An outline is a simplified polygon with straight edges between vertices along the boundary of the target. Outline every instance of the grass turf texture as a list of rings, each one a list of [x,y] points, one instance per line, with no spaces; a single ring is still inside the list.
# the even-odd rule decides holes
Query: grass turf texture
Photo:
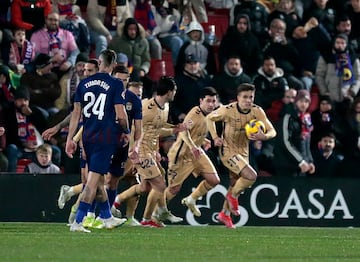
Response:
[[[360,228],[309,228],[275,227],[244,227],[233,230],[220,226],[206,226],[202,227],[186,226],[169,226],[159,229],[155,228],[129,227],[125,226],[111,230],[93,230],[91,234],[69,232],[69,228],[62,224],[52,223],[0,223],[0,261],[122,261],[167,261],[171,262],[180,261],[280,261],[360,261]]]

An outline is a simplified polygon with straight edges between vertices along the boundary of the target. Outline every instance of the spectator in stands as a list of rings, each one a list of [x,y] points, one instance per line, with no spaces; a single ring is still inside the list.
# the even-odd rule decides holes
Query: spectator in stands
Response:
[[[339,34],[334,39],[332,48],[327,50],[319,59],[316,70],[316,83],[319,89],[321,95],[326,95],[330,96],[331,100],[338,103],[343,101],[345,99],[353,99],[358,93],[360,86],[360,65],[359,60],[354,53],[353,50],[348,48],[348,37],[344,34]]]
[[[330,132],[322,133],[320,140],[318,140],[318,146],[312,151],[314,162],[316,169],[313,175],[316,177],[334,177],[339,176],[342,172],[342,167],[343,167],[342,163],[344,158],[342,155],[338,154],[334,151],[336,144],[336,138],[334,134]]]
[[[173,5],[168,5],[167,1],[161,0],[153,0],[153,4],[156,9],[155,18],[157,26],[154,30],[154,34],[157,35],[160,41],[161,45],[171,51],[172,55],[172,61],[175,66],[177,63],[178,53],[183,43],[180,26],[181,15],[177,9],[175,9]],[[165,2],[167,5],[166,7]]]
[[[260,39],[265,36],[266,36],[267,32],[268,20],[268,12],[264,6],[255,0],[239,0],[237,4],[233,6],[230,10],[230,18],[229,25],[236,25],[236,20],[239,14],[245,14],[249,17],[251,24],[251,31],[255,34],[258,39]]]
[[[61,90],[61,94],[59,98],[55,102],[55,106],[60,110],[64,109],[68,111],[73,102],[73,99],[77,86],[81,80],[85,77],[84,72],[85,68],[85,64],[89,59],[84,53],[79,53],[77,57],[75,62],[75,66],[67,73],[61,78],[59,82]]]
[[[294,103],[297,93],[296,89],[290,88],[284,92],[284,95],[281,100],[277,100],[273,101],[271,107],[266,110],[265,111],[268,117],[271,121],[271,122],[275,124],[276,123],[280,120],[280,113],[281,113],[284,106],[291,103]]]
[[[90,37],[91,43],[95,44],[95,54],[97,58],[100,55],[101,51],[105,50],[115,34],[120,23],[124,23],[127,18],[131,17],[129,6],[129,1],[114,1],[92,0],[88,0],[86,12],[87,14],[87,18],[86,20],[89,27],[90,33]]]
[[[130,62],[133,66],[132,79],[136,81],[143,77],[149,72],[150,64],[150,54],[149,45],[145,37],[145,32],[143,28],[139,26],[137,21],[133,18],[127,18],[124,24],[119,24],[117,31],[117,35],[113,38],[109,44],[109,48],[113,50],[117,53],[121,52],[127,55],[130,60]]]
[[[276,160],[274,164],[277,176],[303,176],[307,173],[312,174],[315,172],[315,168],[310,148],[310,139],[312,127],[311,119],[310,115],[307,111],[311,101],[309,91],[305,90],[299,90],[296,97],[295,102],[287,105],[283,109],[282,116],[278,124],[277,135],[274,146],[274,155],[276,156]]]
[[[348,110],[344,116],[338,118],[337,125],[341,132],[337,136],[342,146],[344,157],[344,163],[342,171],[343,176],[352,176],[359,177],[358,169],[360,161],[360,97],[356,97],[353,102],[348,101]]]
[[[25,35],[26,30],[22,28],[17,28],[13,30],[14,40],[12,42],[10,47],[9,62],[8,64],[11,69],[19,74],[26,72],[26,67],[29,71],[29,66],[35,57],[35,52],[34,47],[32,43],[26,39],[26,33]]]
[[[72,33],[59,27],[59,13],[51,12],[46,18],[45,27],[34,32],[30,40],[34,45],[36,54],[40,53],[49,55],[51,57],[51,61],[53,65],[52,71],[56,73],[59,79],[75,64],[76,57],[80,53]]]
[[[90,35],[88,27],[85,21],[81,16],[80,6],[74,4],[75,0],[52,0],[53,11],[59,14],[59,26],[64,29],[70,31],[73,35],[75,39],[76,43],[79,48],[80,52],[84,52],[88,53],[90,50]]]
[[[134,17],[139,24],[145,29],[146,37],[149,43],[150,49],[151,58],[156,59],[162,59],[162,47],[160,42],[154,34],[154,30],[156,26],[156,23],[154,13],[156,13],[156,10],[154,6],[150,4],[152,2],[145,0],[136,0],[135,8],[134,13]]]
[[[6,137],[5,133],[6,131],[4,127],[5,125],[3,107],[3,106],[0,102],[0,172],[6,172],[8,169],[8,160],[4,152],[6,148]]]
[[[359,57],[360,51],[360,39],[358,39],[354,38],[354,34],[352,34],[353,29],[352,28],[352,23],[349,16],[345,14],[340,14],[336,17],[335,22],[336,30],[336,34],[345,34],[348,38],[349,48],[352,48],[354,52],[355,52],[357,57]]]
[[[298,51],[289,39],[287,39],[285,35],[286,27],[286,23],[280,19],[276,18],[271,21],[268,37],[265,40],[262,47],[262,51],[264,56],[271,56],[275,59],[277,66],[283,69],[285,78],[286,78],[290,86],[298,90],[305,87],[301,80],[297,78],[300,74],[301,70],[299,61],[300,59]]]
[[[26,86],[22,85],[14,91],[15,100],[4,109],[5,125],[5,130],[11,130],[11,132],[6,132],[6,138],[7,144],[6,153],[9,162],[8,171],[11,172],[16,172],[17,160],[21,158],[28,158],[34,160],[35,158],[35,151],[37,147],[44,143],[41,137],[41,132],[45,130],[47,123],[41,112],[35,107],[30,107],[29,104],[30,95]],[[53,162],[60,166],[61,153],[59,148],[55,146],[52,146],[54,154],[53,155]]]
[[[281,100],[283,98],[285,91],[289,89],[289,86],[282,69],[277,67],[274,57],[268,56],[264,58],[262,66],[259,68],[257,76],[256,75],[252,83],[256,86],[255,97],[255,104],[259,105],[265,110],[269,109],[272,106],[273,102]]]
[[[52,149],[50,145],[46,144],[41,144],[36,150],[36,156],[35,161],[28,164],[25,168],[24,173],[43,174],[57,174],[61,173],[61,171],[59,167],[51,162],[52,156]]]
[[[205,34],[203,28],[200,23],[196,21],[192,21],[189,25],[188,29],[186,31],[188,38],[184,43],[180,49],[179,52],[176,67],[175,65],[176,71],[181,71],[185,61],[186,54],[194,54],[198,57],[201,69],[206,71],[208,75],[214,75],[216,72],[216,63],[213,49],[205,40]]]
[[[23,74],[20,80],[20,85],[29,87],[30,96],[32,105],[38,107],[42,111],[45,118],[48,118],[49,116],[58,112],[58,110],[55,106],[55,102],[57,98],[61,95],[61,88],[57,77],[55,73],[51,72],[52,68],[52,64],[51,57],[46,54],[41,53],[34,59],[35,72],[27,72]]]
[[[13,0],[11,7],[11,21],[13,25],[17,27],[26,29],[28,34],[26,38],[30,38],[31,34],[35,31],[42,28],[45,23],[45,19],[50,13],[52,9],[51,2],[50,0],[35,0],[31,1],[25,0]]]
[[[190,110],[190,109],[198,104],[202,91],[204,87],[210,86],[211,80],[209,76],[202,70],[200,66],[199,59],[193,54],[188,54],[186,57],[184,66],[182,72],[176,74],[174,79],[177,85],[177,91],[173,103],[170,108],[170,112],[172,119],[174,123],[178,123],[183,121],[186,115]]]
[[[332,37],[335,33],[335,21],[336,11],[333,9],[328,7],[327,4],[328,0],[313,0],[312,3],[309,8],[305,9],[303,15],[303,21],[305,22],[309,20],[309,19],[313,17],[317,19],[319,24],[320,24],[321,29],[323,30]]]
[[[311,149],[316,149],[321,138],[323,134],[331,132],[335,132],[336,113],[333,107],[333,104],[330,97],[325,95],[319,97],[319,104],[317,109],[311,113],[311,117],[314,128],[311,135]]]
[[[13,101],[13,93],[14,89],[11,85],[10,82],[9,69],[8,67],[4,65],[0,65],[0,104],[4,106],[6,106]]]
[[[6,65],[8,64],[9,60],[10,44],[12,40],[13,42],[13,36],[11,32],[14,26],[11,24],[8,18],[8,9],[10,4],[10,0],[6,0],[1,2],[0,9],[0,62]]]
[[[275,5],[275,9],[270,13],[268,17],[268,21],[269,25],[273,19],[278,18],[285,21],[286,25],[287,25],[286,29],[285,34],[287,38],[291,38],[295,29],[296,28],[302,24],[302,21],[295,7],[295,0],[279,0],[277,4]]]
[[[351,21],[351,26],[350,39],[354,42],[352,43],[356,43],[356,48],[354,49],[358,52],[358,56],[360,52],[360,7],[360,1],[358,0],[351,0],[350,2],[351,4],[347,6],[346,13],[349,17]]]
[[[248,15],[244,14],[239,14],[236,18],[234,26],[229,26],[226,32],[221,41],[219,49],[219,57],[220,69],[222,69],[228,58],[232,55],[236,55],[240,57],[242,65],[246,74],[250,76],[254,76],[261,64],[262,55],[258,40],[255,35],[251,32],[251,28],[250,21]]]
[[[227,104],[236,101],[237,97],[237,89],[240,84],[245,83],[252,83],[251,79],[244,71],[242,67],[241,60],[238,56],[234,55],[230,56],[224,66],[224,70],[220,73],[214,76],[213,80],[212,80],[214,88],[217,90],[220,100],[222,104]]]

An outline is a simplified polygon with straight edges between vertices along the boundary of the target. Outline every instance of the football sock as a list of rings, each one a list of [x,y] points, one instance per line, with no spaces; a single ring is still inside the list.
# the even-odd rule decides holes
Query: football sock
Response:
[[[242,177],[240,177],[236,182],[231,191],[230,191],[234,197],[239,196],[240,193],[244,191],[244,190],[248,188],[253,184],[254,184],[255,180],[249,180]]]
[[[143,216],[146,219],[151,219],[152,214],[157,204],[159,197],[159,192],[153,189],[152,189],[149,194],[147,200],[146,205]]]
[[[120,208],[121,204],[120,200],[119,195],[117,195],[113,203],[113,206],[118,209]]]
[[[132,186],[131,187],[123,192],[117,196],[117,199],[120,201],[117,203],[121,203],[123,202],[131,197],[135,196],[140,194],[140,186],[141,185],[137,184]]]
[[[164,192],[166,199],[167,203],[168,202],[176,196],[170,192],[169,188],[166,188],[165,193]]]
[[[88,212],[95,213],[96,206],[97,202],[95,199],[91,204],[90,208],[89,208]]]
[[[135,197],[131,197],[127,200],[126,205],[126,217],[130,217],[134,216],[135,212],[136,209],[139,201],[139,196],[133,196]]]
[[[212,187],[206,180],[203,180],[191,194],[191,197],[196,200],[207,193]]]
[[[112,206],[117,194],[117,190],[115,189],[116,190],[110,189],[106,189],[108,197],[108,199],[110,206]]]
[[[84,218],[87,213],[87,212],[91,205],[88,203],[81,201],[80,202],[79,207],[78,207],[75,220],[78,224],[82,223],[82,222]]]
[[[71,190],[72,196],[75,195],[80,194],[82,192],[83,188],[83,184],[81,183],[77,185],[71,187]]]
[[[99,201],[100,215],[100,217],[104,219],[107,219],[111,217],[112,216],[110,210],[109,202],[107,200],[105,201],[100,203]]]

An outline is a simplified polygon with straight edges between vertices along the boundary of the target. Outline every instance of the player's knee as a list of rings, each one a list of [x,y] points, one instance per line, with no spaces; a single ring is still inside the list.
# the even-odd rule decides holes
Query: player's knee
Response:
[[[252,181],[256,181],[257,177],[257,174],[255,170],[250,166],[247,166],[242,170],[241,175],[242,177],[248,180]]]
[[[214,187],[220,183],[220,180],[218,176],[216,175],[214,175],[207,179],[207,183],[212,187]]]

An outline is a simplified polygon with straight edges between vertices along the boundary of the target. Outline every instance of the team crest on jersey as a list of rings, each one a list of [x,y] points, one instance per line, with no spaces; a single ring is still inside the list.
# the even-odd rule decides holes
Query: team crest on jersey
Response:
[[[133,106],[134,105],[130,102],[127,102],[125,105],[126,110],[128,111],[132,110]]]

